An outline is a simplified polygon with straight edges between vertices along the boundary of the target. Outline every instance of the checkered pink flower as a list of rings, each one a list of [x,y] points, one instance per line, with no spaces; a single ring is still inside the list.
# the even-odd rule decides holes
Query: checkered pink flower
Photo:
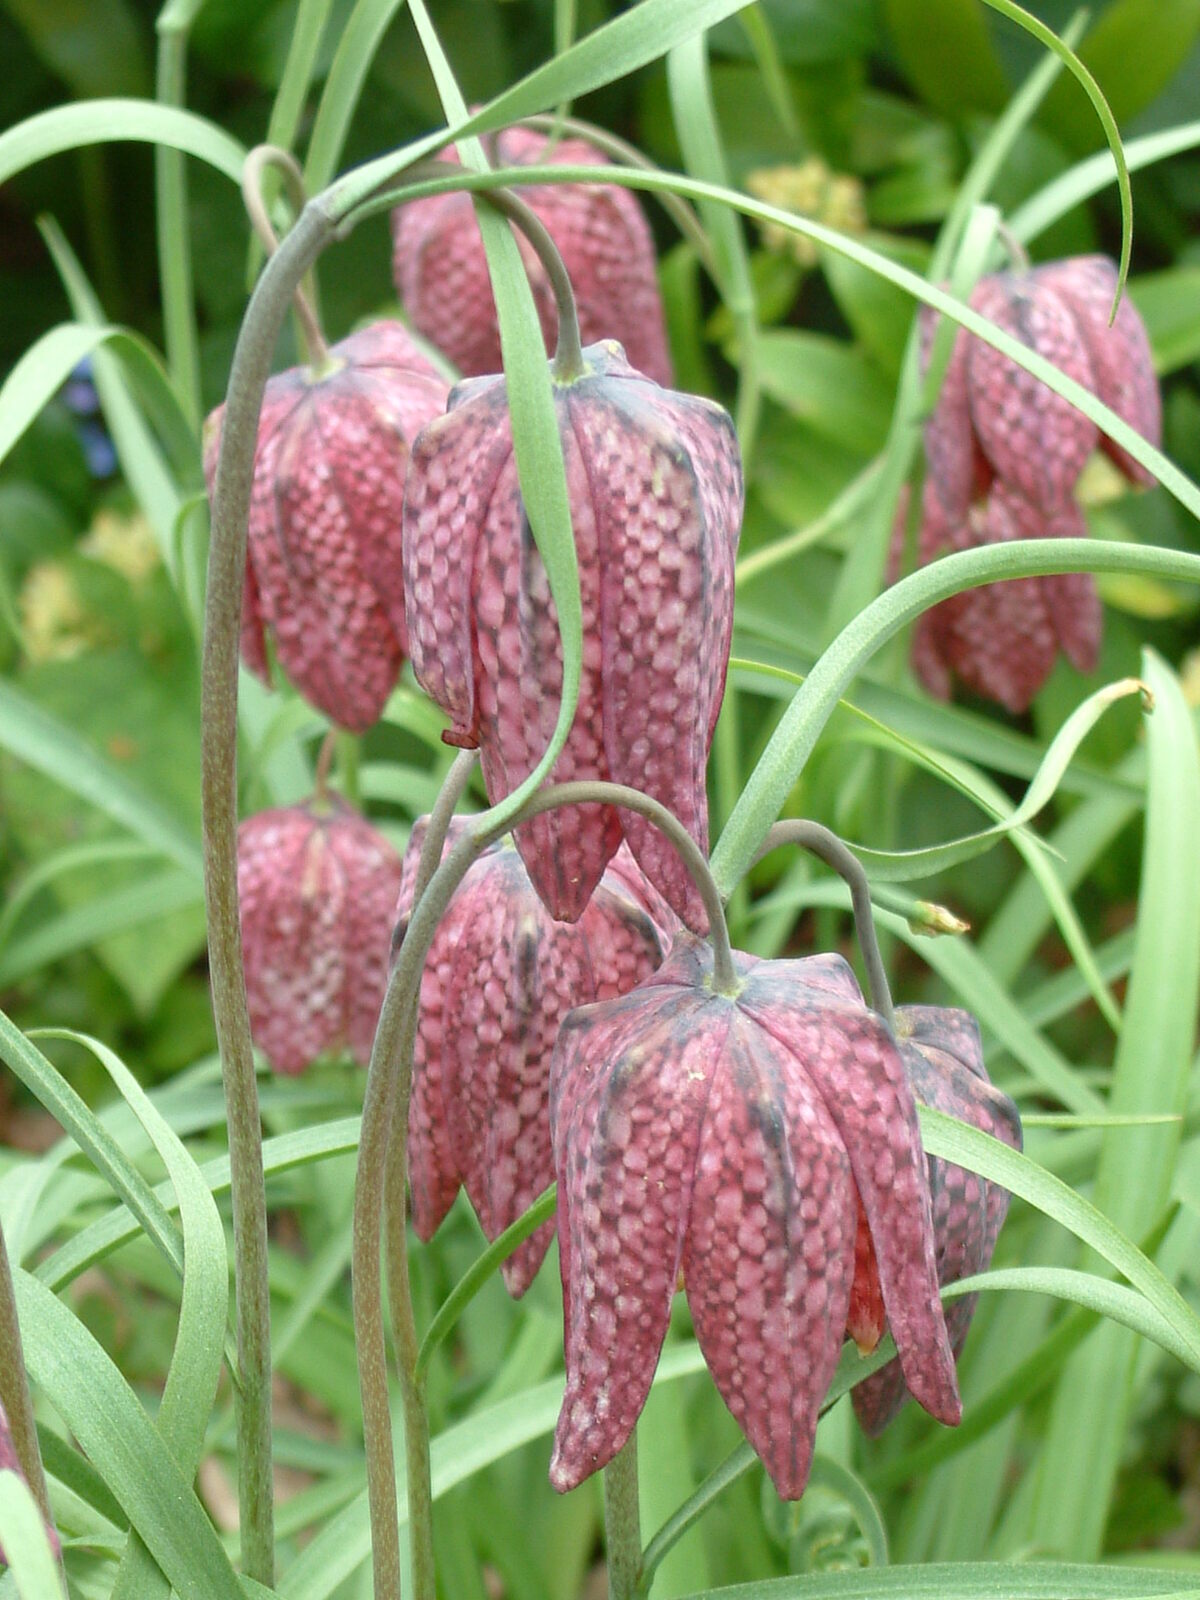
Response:
[[[1069,403],[982,340],[958,331],[935,411],[925,430],[926,468],[919,555],[922,565],[943,552],[1016,538],[1086,536],[1086,524],[1072,493],[1087,459],[1098,444],[1136,484],[1152,482],[1145,470]],[[1017,712],[1025,710],[1047,677],[1060,649],[1082,672],[1095,669],[1103,616],[1090,574],[1010,581],[973,590],[942,603],[920,619],[914,638],[914,668],[930,692],[948,698],[954,674],[969,688]],[[1117,271],[1109,260],[1094,255],[981,279],[971,296],[970,305],[1095,394],[1153,444],[1161,442],[1161,404],[1145,328],[1128,299],[1122,298],[1115,324],[1107,326]],[[923,339],[928,353],[938,318],[922,312]]]
[[[277,1071],[296,1075],[324,1052],[346,1049],[363,1065],[367,1063],[385,988],[393,909],[400,884],[401,860],[390,844],[362,817],[338,799],[322,810],[316,804],[263,811],[242,822],[238,836],[238,882],[246,986],[253,1039]]]
[[[607,1463],[626,1441],[648,1394],[681,1268],[696,1335],[716,1385],[784,1498],[798,1498],[807,1479],[818,1412],[839,1358],[851,1292],[857,1211],[861,1200],[907,1385],[938,1419],[955,1424],[961,1416],[953,1358],[938,1295],[928,1177],[910,1086],[896,1043],[879,1017],[867,1009],[848,966],[836,956],[770,962],[734,956],[741,988],[732,998],[714,990],[709,946],[682,932],[661,969],[625,998],[572,1012],[560,1033],[551,1074],[551,1116],[559,1194],[558,1229],[564,1291],[567,1386],[556,1435],[550,1481],[564,1491]]]
[[[733,571],[742,507],[741,465],[732,422],[713,402],[660,389],[629,367],[619,346],[609,343],[588,347],[585,376],[556,390],[581,585],[584,643],[578,712],[552,780],[601,779],[632,785],[666,805],[707,849],[706,761],[723,693],[732,621]],[[425,428],[413,445],[404,508],[404,576],[413,665],[419,682],[453,720],[447,742],[481,749],[484,779],[493,801],[510,792],[533,770],[550,741],[561,695],[562,667],[555,610],[519,495],[504,379],[472,380],[453,390],[447,414]],[[576,921],[624,835],[644,873],[691,927],[705,927],[698,893],[673,849],[644,818],[606,806],[586,805],[549,812],[517,828],[517,843],[535,887],[553,918]]]
[[[633,365],[655,381],[668,386],[672,378],[651,232],[634,193],[618,185],[537,185],[518,192],[547,228],[561,254],[574,289],[583,342],[615,338],[623,344]],[[467,377],[501,371],[499,331],[485,255],[470,195],[454,192],[409,203],[393,212],[393,270],[397,289],[417,329],[444,351]],[[493,161],[502,166],[544,165],[607,166],[606,158],[586,141],[568,138],[553,142],[528,129],[510,128],[494,136]],[[553,349],[557,335],[557,309],[545,271],[529,246],[519,240],[548,348]]]
[[[292,368],[268,381],[260,419],[249,520],[241,647],[243,659],[266,682],[270,678],[264,631],[270,630],[281,666],[307,700],[345,728],[360,733],[376,722],[398,677],[407,649],[400,556],[403,486],[409,445],[420,428],[444,409],[448,387],[399,323],[380,321],[331,348],[332,369],[319,375],[303,368]],[[217,408],[206,426],[205,464],[211,493],[224,408]]]
[[[463,1185],[488,1238],[495,1239],[554,1181],[548,1112],[550,1057],[562,1018],[575,1006],[622,995],[657,968],[670,937],[654,914],[671,918],[624,848],[614,858],[582,917],[574,925],[552,921],[534,891],[516,850],[507,842],[491,847],[469,868],[434,937],[422,978],[409,1144],[413,1223],[420,1238],[431,1239]],[[502,1269],[510,1293],[521,1296],[540,1267],[554,1230],[548,1222],[507,1259]],[[426,824],[420,819],[406,853],[397,913],[400,937],[412,909],[412,894]],[[448,838],[451,843],[465,824],[455,823]]]
[[[990,1134],[1017,1150],[1022,1148],[1021,1124],[1014,1102],[991,1084],[984,1066],[978,1026],[973,1017],[961,1010],[913,1006],[898,1008],[895,1021],[900,1051],[914,1096],[920,1102]],[[1006,1190],[945,1160],[928,1157],[939,1285],[947,1285],[987,1269],[1011,1198]],[[859,1241],[848,1331],[864,1351],[875,1348],[887,1325],[872,1245],[860,1212]],[[854,1388],[852,1401],[861,1424],[870,1435],[878,1434],[896,1414],[908,1393],[900,1363],[893,1361]],[[956,1356],[962,1351],[977,1299],[975,1295],[954,1300],[946,1310],[946,1329]]]

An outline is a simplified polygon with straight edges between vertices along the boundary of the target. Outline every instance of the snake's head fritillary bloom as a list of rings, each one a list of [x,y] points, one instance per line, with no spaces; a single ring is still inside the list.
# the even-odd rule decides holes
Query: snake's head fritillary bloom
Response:
[[[360,733],[376,722],[397,679],[407,651],[401,559],[403,485],[409,447],[420,428],[443,410],[449,387],[399,323],[380,321],[332,347],[325,371],[292,368],[268,380],[260,417],[249,518],[241,649],[246,665],[269,682],[268,631],[283,671],[308,701],[344,728]],[[205,472],[212,493],[224,407],[214,412],[206,426]]]
[[[390,934],[401,872],[401,860],[389,842],[346,804],[336,800],[331,806],[310,805],[266,810],[243,821],[238,833],[238,880],[246,987],[253,1039],[277,1071],[296,1075],[325,1052],[346,1048],[363,1066],[367,1063],[386,985]]]
[[[916,1100],[996,1137],[1018,1151],[1023,1144],[1017,1107],[991,1083],[985,1070],[978,1025],[966,1011],[914,1006],[897,1008],[895,1020],[901,1055]],[[939,1284],[946,1285],[988,1269],[1010,1197],[1005,1189],[938,1157],[928,1157]],[[852,1401],[861,1424],[870,1435],[878,1434],[896,1414],[908,1393],[899,1362],[892,1362],[854,1388]],[[847,1327],[862,1349],[872,1349],[886,1328],[873,1253],[868,1239],[858,1258],[851,1302],[860,1320]],[[975,1306],[975,1295],[953,1300],[946,1310],[946,1326],[956,1357],[962,1350]]]
[[[707,851],[706,761],[723,693],[732,622],[733,572],[742,508],[741,460],[729,415],[711,401],[663,390],[630,367],[619,345],[609,342],[585,350],[585,374],[555,389],[579,571],[583,619],[583,659],[577,715],[551,780],[596,779],[631,785],[665,804]],[[453,721],[446,741],[481,750],[483,775],[493,802],[510,792],[533,770],[550,742],[561,698],[562,662],[556,613],[519,493],[504,378],[470,380],[452,393],[447,413],[424,429],[412,448],[404,511],[404,577],[412,661],[419,682]],[[624,835],[642,871],[688,925],[702,932],[706,921],[697,891],[672,848],[645,818],[590,803],[546,813],[516,829],[517,844],[534,885],[554,919],[576,921]]]
[[[890,1030],[864,1003],[849,967],[838,956],[764,962],[735,954],[739,990],[731,996],[714,989],[712,951],[685,931],[658,972],[626,997],[573,1012],[561,1030],[552,1068],[551,1115],[558,1186],[558,1230],[564,1290],[567,1382],[551,1466],[551,1482],[564,1491],[607,1463],[626,1442],[649,1392],[681,1269],[697,1338],[717,1387],[784,1499],[799,1497],[807,1480],[818,1413],[840,1355],[854,1274],[856,1218],[862,1203],[885,1306],[908,1387],[935,1416],[952,1425],[961,1417],[954,1363],[938,1293],[928,1174],[908,1075]]]
[[[658,383],[670,385],[672,377],[651,232],[634,193],[618,185],[598,183],[523,186],[518,192],[548,229],[561,254],[574,289],[583,342],[617,339],[624,345],[634,366]],[[398,291],[415,327],[450,357],[467,377],[497,372],[502,367],[498,323],[482,241],[470,195],[460,192],[425,198],[399,207],[393,214],[393,271]],[[493,138],[493,164],[505,166],[553,165],[604,167],[607,159],[586,141],[570,138],[553,140],[529,129],[509,128]],[[557,339],[557,309],[547,276],[532,249],[520,242],[548,349]]]
[[[410,1125],[409,1164],[414,1228],[423,1240],[431,1238],[463,1185],[488,1239],[494,1239],[521,1215],[554,1178],[548,1111],[550,1057],[562,1018],[575,1006],[624,994],[659,966],[668,938],[653,916],[657,898],[624,848],[618,851],[580,920],[574,924],[554,922],[538,899],[516,850],[506,841],[488,848],[469,868],[434,936],[422,977]],[[554,1231],[548,1222],[507,1259],[501,1271],[511,1294],[522,1295],[539,1268]],[[409,841],[397,911],[400,937],[411,913],[416,867],[426,831],[422,818]],[[452,844],[466,824],[456,820],[447,837]]]
[[[1097,443],[1133,482],[1153,482],[1148,473],[1071,404],[984,341],[961,330],[955,335],[936,408],[925,429],[926,471],[919,556],[922,565],[945,552],[1016,538],[1083,537],[1088,532],[1073,489]],[[1094,670],[1099,654],[1103,614],[1091,575],[1069,574],[988,585],[951,598],[924,615],[914,637],[913,664],[928,690],[947,698],[955,675],[968,687],[1018,713],[1025,710],[1048,676],[1060,649],[1081,672]],[[1145,326],[1126,296],[1111,327],[1107,321],[1117,281],[1116,267],[1104,257],[1088,256],[980,279],[969,300],[973,308],[1087,388],[1154,445],[1161,440],[1161,403]],[[938,318],[922,312],[922,340],[927,360]]]

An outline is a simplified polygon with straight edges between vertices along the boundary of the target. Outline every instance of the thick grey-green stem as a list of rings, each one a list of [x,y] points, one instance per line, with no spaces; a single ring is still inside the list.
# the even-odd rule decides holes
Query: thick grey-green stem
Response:
[[[737,986],[722,905],[701,851],[681,823],[662,804],[624,785],[581,781],[550,787],[531,796],[515,817],[496,824],[483,812],[440,863],[414,907],[387,986],[367,1075],[356,1178],[352,1252],[353,1315],[363,1405],[375,1600],[391,1600],[399,1594],[400,1555],[382,1298],[382,1253],[385,1204],[390,1210],[392,1285],[389,1296],[405,1412],[409,1524],[413,1552],[414,1600],[434,1600],[427,1413],[421,1383],[416,1380],[418,1353],[408,1277],[406,1245],[400,1241],[407,1162],[407,1110],[411,1089],[421,975],[436,929],[469,866],[482,851],[524,820],[567,804],[605,803],[633,810],[653,821],[674,846],[695,880],[708,914],[714,951],[714,985],[729,993]],[[457,761],[450,777],[462,774]]]
[[[873,1008],[891,1028],[895,1022],[890,991],[874,925],[869,882],[861,864],[844,842],[823,825],[807,820],[791,819],[778,822],[769,829],[754,860],[760,859],[772,850],[786,844],[794,844],[815,854],[843,878],[849,886],[858,939],[868,980],[868,998]]]
[[[609,1600],[634,1600],[639,1592],[642,1563],[636,1425],[625,1444],[604,1469],[604,1510]]]
[[[478,750],[460,750],[446,776],[434,807],[429,816],[413,890],[412,901],[414,906],[422,897],[441,859],[446,835],[458,803],[466,789],[478,760]]]
[[[274,1572],[270,1334],[265,1193],[258,1100],[244,982],[237,891],[237,674],[247,523],[259,414],[276,340],[296,286],[332,234],[327,216],[310,204],[263,272],[246,313],[231,369],[213,497],[202,664],[202,814],[210,980],[225,1094],[231,1164],[238,1356],[241,1385],[238,1418],[239,1501],[243,1568],[249,1576],[270,1587]]]
[[[16,1309],[15,1295],[10,1263],[2,1229],[0,1229],[0,1400],[7,1418],[15,1451],[32,1493],[47,1524],[51,1524],[52,1518],[47,1485],[36,1428]]]

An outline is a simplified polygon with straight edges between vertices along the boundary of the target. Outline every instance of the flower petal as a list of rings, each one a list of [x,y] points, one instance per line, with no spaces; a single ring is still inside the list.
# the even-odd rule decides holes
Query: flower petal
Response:
[[[927,1170],[912,1094],[898,1049],[880,1018],[862,1008],[803,990],[801,962],[766,962],[748,974],[737,1003],[797,1059],[799,1066],[817,1087],[846,1147],[858,1192],[870,1226],[886,1309],[910,1391],[937,1419],[953,1424],[962,1416],[954,1366],[939,1298]]]
[[[729,1003],[671,989],[653,989],[571,1013],[560,1034],[552,1070],[552,1122],[559,1193],[558,1225],[564,1294],[567,1382],[549,1474],[554,1488],[566,1491],[606,1464],[625,1443],[644,1404],[667,1327],[679,1267],[704,1107],[730,1020]]]
[[[1061,505],[1069,496],[1098,438],[1097,427],[1071,404],[984,341],[971,338],[967,354],[968,397],[973,428],[997,474],[1042,511]],[[1095,376],[1088,352],[1075,321],[1061,301],[1031,277],[997,276],[980,280],[970,300],[975,309],[1088,389],[1095,390]]]
[[[855,1197],[848,1156],[827,1110],[790,1053],[743,1016],[729,1031],[705,1110],[682,1261],[686,1291],[698,1340],[718,1389],[785,1500],[799,1498],[807,1481],[819,1411],[839,1359],[852,1274]]]

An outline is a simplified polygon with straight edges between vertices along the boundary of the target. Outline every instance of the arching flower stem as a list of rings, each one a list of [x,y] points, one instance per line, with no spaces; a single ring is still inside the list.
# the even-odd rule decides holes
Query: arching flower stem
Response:
[[[525,237],[545,272],[555,300],[558,325],[558,339],[552,362],[552,376],[559,384],[567,384],[582,376],[585,370],[575,295],[563,259],[551,235],[535,212],[513,192],[505,187],[482,191],[491,205],[514,224]],[[415,183],[446,175],[457,170],[451,162],[431,160],[416,164],[403,175],[406,183]]]
[[[879,947],[872,913],[870,887],[865,871],[856,856],[836,835],[822,825],[805,819],[788,819],[776,823],[768,831],[754,859],[758,860],[775,849],[787,844],[794,844],[816,855],[842,877],[849,885],[857,935],[868,980],[868,998],[873,1008],[890,1027],[894,1027],[894,1011],[888,982]]]
[[[301,169],[288,151],[272,145],[262,143],[248,153],[242,170],[242,192],[244,205],[253,229],[269,257],[279,249],[279,242],[265,205],[262,190],[262,179],[265,168],[272,167],[282,174],[291,201],[298,215],[303,211],[307,198]],[[310,367],[318,374],[330,365],[329,349],[312,300],[298,285],[293,295],[294,307],[307,349]]]

